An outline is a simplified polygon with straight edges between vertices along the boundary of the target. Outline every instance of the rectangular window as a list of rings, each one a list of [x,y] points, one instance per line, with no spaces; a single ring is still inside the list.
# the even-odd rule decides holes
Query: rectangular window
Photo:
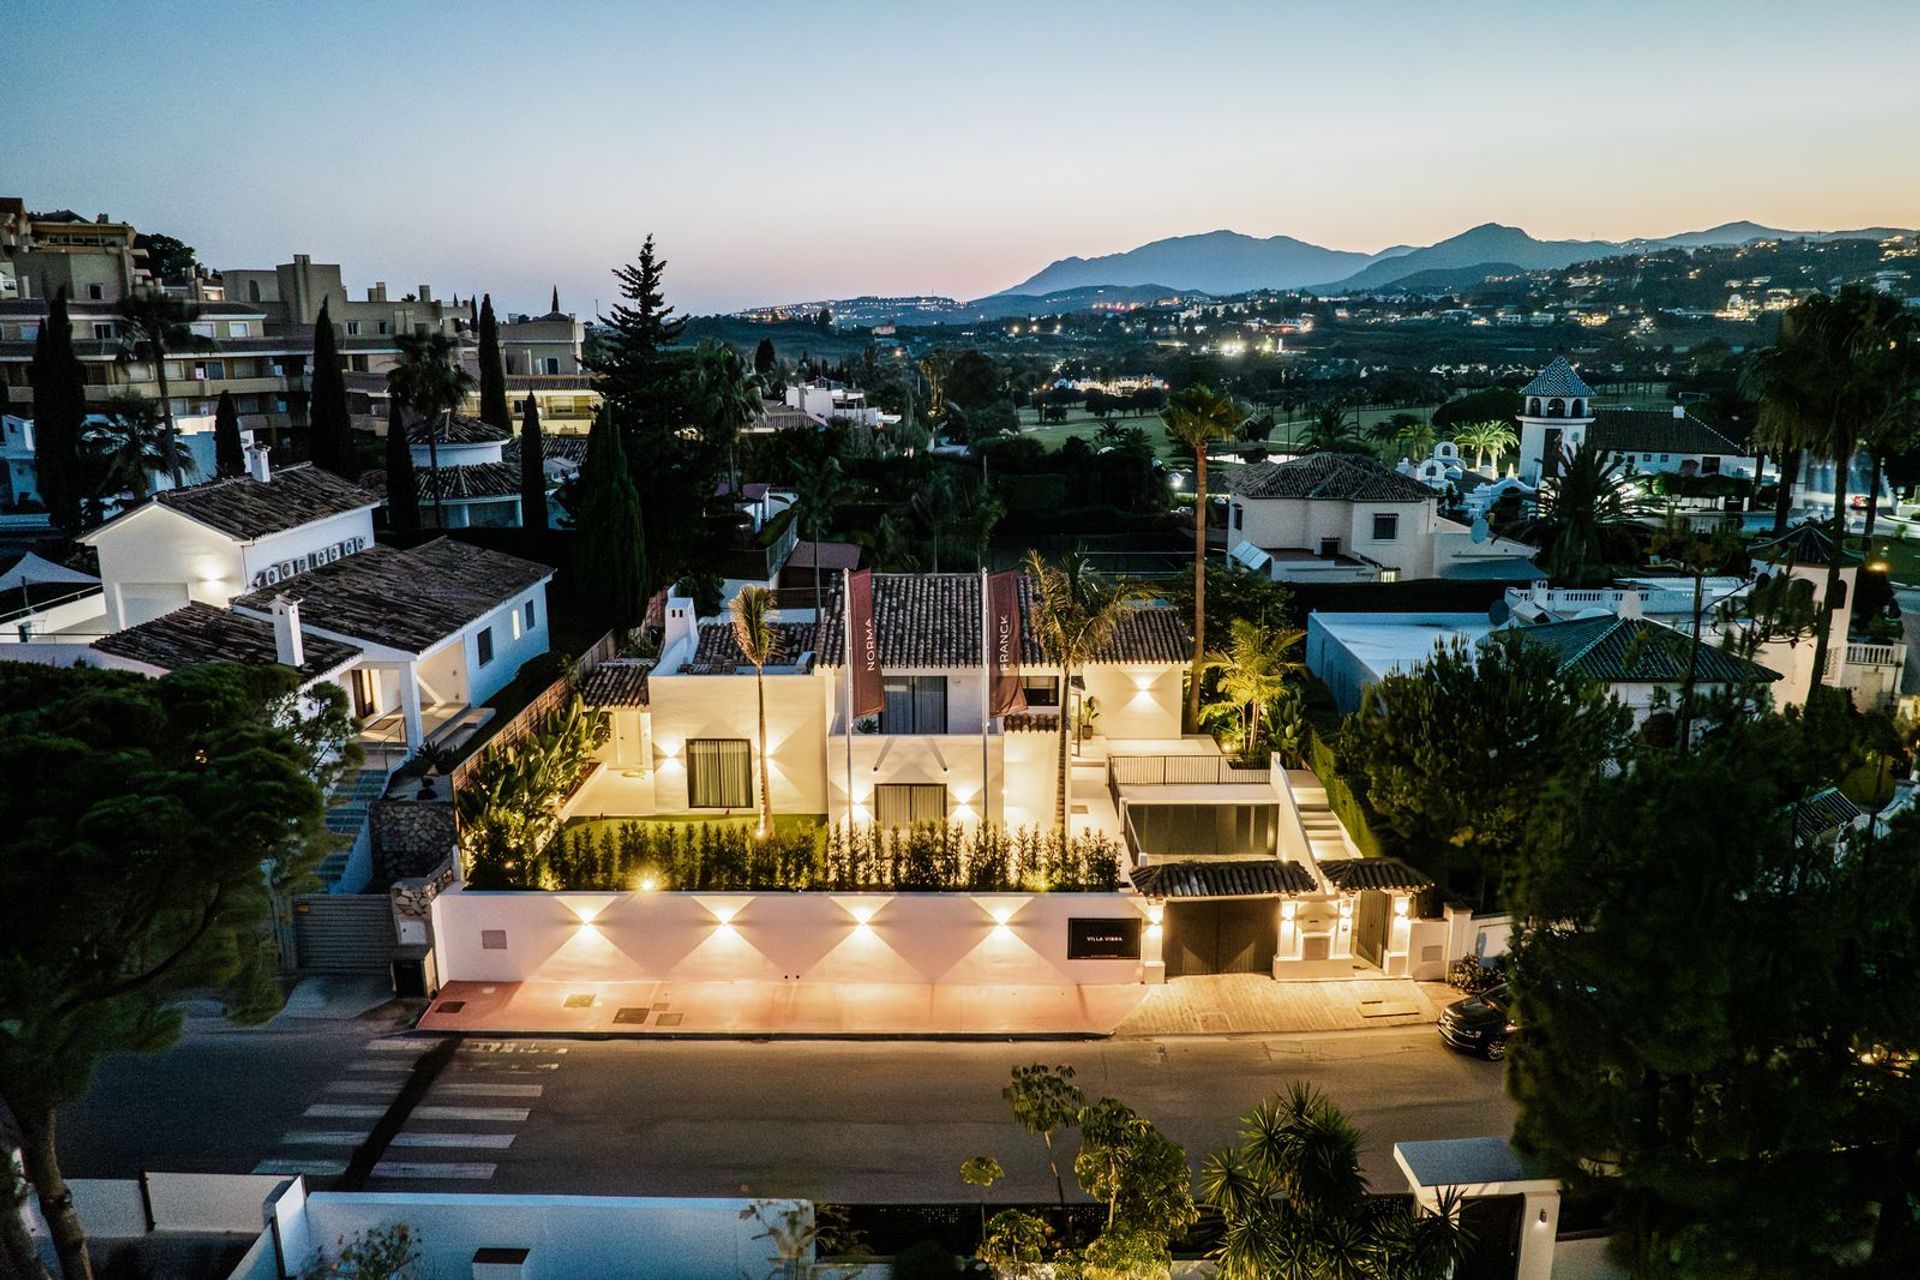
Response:
[[[1233,529],[1238,530],[1243,529],[1244,525],[1244,506],[1236,503],[1232,509]]]
[[[360,332],[360,322],[356,320],[349,320],[345,322],[345,332],[346,336],[359,336]]]
[[[93,322],[92,329],[94,339],[100,341],[107,341],[115,338],[115,326],[109,322]]]
[[[545,362],[546,368],[545,372],[551,376],[560,374],[560,362],[558,358],[548,357]]]
[[[388,335],[390,332],[390,322],[383,320],[377,322],[377,334],[382,335]]]
[[[1057,707],[1059,703],[1059,677],[1055,675],[1044,676],[1034,675],[1024,675],[1022,680],[1027,706],[1032,707]]]
[[[1375,513],[1372,518],[1372,536],[1374,541],[1390,541],[1397,540],[1399,517],[1397,513]]]
[[[754,805],[751,771],[752,764],[750,743],[743,739],[692,739],[686,745],[690,808],[748,809]]]
[[[529,599],[523,604],[524,626],[530,632],[537,628],[537,612],[535,600]]]
[[[875,824],[883,828],[908,827],[925,821],[945,825],[948,815],[948,791],[944,784],[879,784],[874,789],[873,813]]]
[[[250,322],[242,321],[235,321],[230,326],[230,337],[243,339],[251,337],[251,327]]]
[[[88,296],[90,300],[103,300],[103,287],[98,284],[91,284],[87,286],[88,290]]]
[[[493,634],[491,626],[483,629],[478,633],[477,640],[478,664],[483,667],[489,664],[494,660],[494,649]]]
[[[884,681],[884,703],[881,720],[881,732],[888,734],[945,734],[947,730],[947,681],[945,676],[885,676]]]

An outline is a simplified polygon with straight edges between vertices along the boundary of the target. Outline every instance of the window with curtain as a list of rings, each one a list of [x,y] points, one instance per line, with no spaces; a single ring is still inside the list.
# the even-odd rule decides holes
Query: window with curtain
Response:
[[[751,746],[747,739],[692,739],[686,749],[690,808],[746,809],[753,807]]]
[[[878,784],[874,789],[874,821],[882,828],[911,826],[921,822],[946,823],[948,814],[946,785],[940,784]]]
[[[947,730],[947,680],[945,676],[885,676],[883,686],[885,699],[881,719],[881,732],[888,734],[945,734]]]

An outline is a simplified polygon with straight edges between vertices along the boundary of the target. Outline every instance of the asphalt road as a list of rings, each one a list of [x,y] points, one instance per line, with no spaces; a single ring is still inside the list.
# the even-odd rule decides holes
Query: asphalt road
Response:
[[[1003,1200],[1048,1199],[1054,1193],[1042,1146],[1014,1124],[1000,1091],[1014,1065],[1036,1062],[1071,1064],[1091,1096],[1109,1094],[1127,1101],[1187,1148],[1193,1162],[1232,1139],[1241,1113],[1295,1080],[1307,1080],[1329,1093],[1366,1132],[1366,1171],[1382,1190],[1402,1188],[1390,1151],[1394,1140],[1506,1134],[1512,1125],[1498,1066],[1448,1053],[1430,1028],[1293,1037],[1199,1038],[1059,1044],[947,1043],[480,1042],[463,1048],[402,1129],[417,1146],[387,1154],[410,1161],[405,1178],[374,1178],[373,1188],[684,1196],[766,1194],[860,1203],[972,1201],[974,1193],[957,1178],[959,1163],[977,1153],[997,1156],[1010,1176],[994,1193]],[[461,1104],[482,1102],[491,1091],[526,1118],[456,1119]],[[433,1150],[432,1143],[481,1133],[504,1148]],[[434,1177],[442,1160],[459,1176]]]
[[[1507,1133],[1512,1119],[1498,1066],[1453,1055],[1425,1027],[1292,1037],[1178,1038],[1075,1043],[467,1041],[406,1118],[372,1189],[678,1195],[801,1194],[827,1200],[879,1203],[972,1200],[956,1169],[969,1155],[993,1154],[1010,1173],[995,1195],[1007,1200],[1051,1198],[1052,1186],[1041,1144],[1014,1125],[1000,1091],[1013,1065],[1035,1062],[1072,1064],[1088,1094],[1122,1097],[1186,1147],[1193,1162],[1233,1137],[1237,1117],[1259,1100],[1303,1079],[1327,1091],[1365,1131],[1367,1172],[1381,1189],[1400,1188],[1390,1149],[1395,1140]],[[257,1032],[198,1023],[166,1054],[110,1059],[88,1097],[65,1113],[60,1144],[70,1177],[130,1177],[141,1171],[250,1171],[263,1159],[345,1157],[323,1145],[285,1145],[293,1132],[366,1129],[371,1120],[312,1118],[311,1104],[385,1102],[367,1060],[396,1057],[367,1051],[388,1028],[364,1021],[295,1023]]]

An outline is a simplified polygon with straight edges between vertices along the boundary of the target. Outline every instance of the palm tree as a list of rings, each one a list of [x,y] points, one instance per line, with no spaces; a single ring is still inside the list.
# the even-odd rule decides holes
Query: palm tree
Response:
[[[1027,621],[1047,661],[1058,668],[1060,681],[1060,720],[1057,757],[1056,828],[1063,838],[1068,834],[1070,695],[1075,672],[1106,649],[1134,600],[1142,594],[1136,587],[1106,582],[1088,566],[1085,556],[1076,552],[1056,566],[1046,561],[1038,551],[1029,551],[1025,564],[1029,590]]]
[[[1199,1198],[1223,1216],[1222,1240],[1212,1255],[1224,1280],[1262,1280],[1266,1277],[1337,1276],[1365,1280],[1444,1280],[1463,1259],[1468,1240],[1458,1221],[1458,1196],[1444,1197],[1439,1213],[1406,1206],[1383,1208],[1370,1203],[1359,1159],[1363,1136],[1333,1103],[1308,1085],[1295,1083],[1286,1095],[1262,1103],[1243,1118],[1239,1144],[1210,1155],[1199,1170]]]
[[[1192,451],[1195,466],[1193,647],[1184,720],[1190,730],[1198,722],[1201,678],[1205,651],[1204,617],[1207,505],[1207,445],[1214,440],[1231,440],[1246,415],[1244,408],[1230,397],[1202,383],[1175,392],[1161,416],[1170,440]]]
[[[1476,470],[1490,457],[1496,470],[1503,454],[1518,447],[1518,437],[1510,426],[1495,419],[1462,426],[1454,436],[1454,443],[1463,449],[1473,450]]]
[[[1298,446],[1308,452],[1368,453],[1367,440],[1349,423],[1345,409],[1337,405],[1327,405],[1317,411],[1313,419],[1299,437]]]
[[[730,605],[734,637],[743,655],[755,668],[758,703],[758,745],[760,769],[760,816],[757,833],[762,839],[771,833],[772,823],[764,678],[764,667],[773,655],[778,641],[771,615],[774,608],[773,592],[764,587],[748,586],[735,596]]]
[[[161,413],[152,400],[134,391],[114,396],[104,407],[100,420],[89,424],[82,437],[82,447],[100,470],[100,494],[127,492],[137,501],[149,495],[151,474],[168,470],[176,477],[193,464],[192,452],[178,439],[169,440]]]
[[[207,349],[212,344],[192,331],[190,325],[198,312],[160,289],[152,288],[130,294],[120,302],[118,310],[124,330],[124,343],[126,356],[152,362],[155,370],[163,426],[162,457],[174,458],[176,436],[166,364],[168,353]],[[175,488],[183,486],[182,469],[177,459],[168,465]]]
[[[737,448],[741,434],[761,417],[764,388],[763,380],[732,346],[707,342],[696,349],[695,357],[699,371],[697,409],[701,421],[707,426],[710,440],[725,442],[728,454],[730,492],[736,501],[739,495]]]
[[[1744,389],[1761,405],[1757,439],[1772,452],[1793,450],[1831,460],[1834,468],[1833,538],[1836,552],[1830,564],[1822,606],[1826,622],[1816,633],[1811,687],[1823,684],[1845,553],[1848,472],[1863,440],[1888,436],[1904,421],[1915,380],[1915,320],[1895,299],[1864,286],[1848,285],[1835,296],[1814,295],[1784,314],[1776,345],[1758,354],[1746,371]]]
[[[1525,530],[1527,538],[1547,550],[1545,565],[1552,580],[1563,585],[1579,586],[1604,576],[1609,550],[1635,523],[1640,506],[1618,461],[1608,452],[1586,444],[1565,456],[1559,474],[1543,482],[1536,515]]]
[[[1405,455],[1412,459],[1424,459],[1430,456],[1437,441],[1437,436],[1431,425],[1417,420],[1400,427],[1395,437],[1396,442],[1406,449]]]
[[[462,404],[474,384],[474,377],[456,362],[456,340],[438,331],[422,328],[397,336],[400,358],[388,375],[390,395],[426,420],[429,451],[429,466],[437,527],[445,529],[437,462],[437,441],[442,419],[450,419],[453,410]]]
[[[1260,727],[1268,707],[1284,694],[1287,680],[1303,671],[1303,664],[1285,659],[1284,654],[1306,637],[1303,629],[1266,630],[1245,619],[1235,619],[1231,626],[1231,639],[1227,651],[1209,653],[1205,668],[1219,673],[1218,688],[1225,700],[1208,705],[1202,712],[1202,720],[1237,722],[1243,752],[1250,758],[1258,753]]]

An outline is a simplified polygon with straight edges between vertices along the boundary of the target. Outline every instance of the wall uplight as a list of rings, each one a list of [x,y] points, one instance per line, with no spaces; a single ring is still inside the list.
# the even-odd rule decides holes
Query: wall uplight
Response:
[[[1146,908],[1148,922],[1156,927],[1163,923],[1165,908],[1164,903],[1159,901],[1150,901]]]
[[[650,873],[640,876],[637,887],[640,892],[647,893],[652,893],[657,891],[659,887],[659,882],[656,876]]]
[[[1350,898],[1342,898],[1339,904],[1339,915],[1344,919],[1351,917],[1353,913],[1353,900]]]
[[[1395,917],[1406,918],[1410,912],[1410,900],[1405,897],[1395,897],[1393,909]]]

